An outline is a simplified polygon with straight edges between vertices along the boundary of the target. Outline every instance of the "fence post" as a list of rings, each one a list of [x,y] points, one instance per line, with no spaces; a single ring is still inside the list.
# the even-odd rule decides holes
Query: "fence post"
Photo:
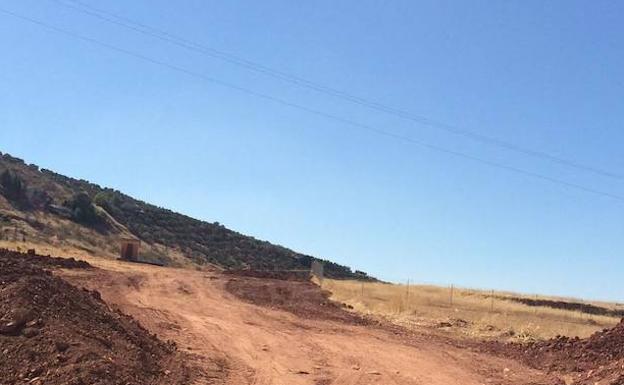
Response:
[[[538,296],[539,295],[535,294],[535,299],[534,314],[537,315],[538,303]]]
[[[449,303],[452,308],[453,305],[453,296],[454,286],[452,283],[450,287],[450,292]]]

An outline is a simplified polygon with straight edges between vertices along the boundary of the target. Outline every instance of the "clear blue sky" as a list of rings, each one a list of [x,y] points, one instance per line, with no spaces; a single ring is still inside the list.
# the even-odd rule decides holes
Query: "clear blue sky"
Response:
[[[0,12],[0,149],[47,168],[122,190],[133,196],[307,253],[335,260],[388,280],[422,282],[624,300],[624,202],[518,174],[359,129],[243,93],[51,31]],[[81,0],[87,4],[131,18],[208,46],[335,88],[461,128],[613,172],[621,172],[624,165],[624,3],[615,1],[268,1],[159,1]],[[81,14],[52,0],[4,0],[0,7],[176,66],[441,147],[614,194],[624,195],[624,181],[592,174],[481,143],[436,128],[410,122],[286,83]]]

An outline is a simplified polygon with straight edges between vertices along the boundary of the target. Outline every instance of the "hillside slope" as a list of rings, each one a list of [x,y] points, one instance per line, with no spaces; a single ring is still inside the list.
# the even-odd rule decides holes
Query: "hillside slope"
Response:
[[[91,253],[115,256],[120,236],[140,238],[143,242],[143,254],[152,259],[171,264],[195,263],[200,264],[208,263],[226,268],[250,268],[263,270],[286,269],[306,269],[310,267],[313,257],[295,252],[290,249],[235,232],[219,224],[202,221],[135,199],[119,191],[82,180],[70,178],[25,162],[9,155],[0,153],[0,238],[4,240],[31,241],[36,244],[49,243],[61,247],[71,246]],[[365,274],[329,261],[325,261],[325,275],[335,278],[350,278],[371,279]]]

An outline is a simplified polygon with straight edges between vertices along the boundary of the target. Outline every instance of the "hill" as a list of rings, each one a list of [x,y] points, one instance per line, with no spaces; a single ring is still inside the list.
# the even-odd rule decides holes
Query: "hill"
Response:
[[[117,254],[119,237],[139,238],[143,243],[142,254],[153,260],[172,265],[210,264],[229,269],[251,268],[261,270],[308,269],[315,258],[231,230],[216,222],[209,223],[133,198],[119,191],[89,182],[68,177],[23,161],[8,154],[0,154],[0,240],[50,245],[64,249],[72,249],[112,257]],[[372,279],[362,272],[323,259],[325,267],[325,275],[334,278]]]

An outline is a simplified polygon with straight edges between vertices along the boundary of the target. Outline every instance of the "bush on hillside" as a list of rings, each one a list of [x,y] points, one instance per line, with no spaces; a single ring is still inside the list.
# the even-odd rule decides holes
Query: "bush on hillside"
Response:
[[[88,194],[84,192],[79,192],[73,196],[71,200],[65,202],[65,206],[69,208],[72,212],[72,220],[79,223],[92,226],[101,223],[102,220],[98,214]]]
[[[26,185],[18,175],[7,169],[0,176],[0,193],[8,200],[12,203],[16,204],[22,208],[29,206],[28,201]]]

